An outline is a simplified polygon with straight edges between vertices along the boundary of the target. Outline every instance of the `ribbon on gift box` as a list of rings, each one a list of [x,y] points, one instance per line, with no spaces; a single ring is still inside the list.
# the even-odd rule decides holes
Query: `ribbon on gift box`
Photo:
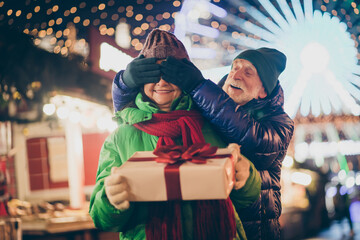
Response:
[[[153,153],[158,156],[154,161],[161,162],[170,164],[174,164],[180,161],[184,162],[187,161],[198,164],[205,164],[207,159],[214,156],[217,150],[217,147],[210,147],[210,144],[206,143],[198,143],[191,145],[187,150],[184,146],[172,145],[168,145],[159,147],[155,149]]]
[[[221,158],[230,157],[232,154],[216,155],[217,147],[210,147],[210,143],[196,143],[187,148],[183,146],[173,145],[169,145],[163,146],[156,148],[152,153],[158,157],[132,158],[128,161],[155,161],[159,163],[167,163],[164,170],[165,180],[167,195],[167,200],[181,200],[182,198],[180,180],[180,172],[179,168],[183,163],[187,162],[191,162],[197,164],[206,164],[207,159],[212,158]]]

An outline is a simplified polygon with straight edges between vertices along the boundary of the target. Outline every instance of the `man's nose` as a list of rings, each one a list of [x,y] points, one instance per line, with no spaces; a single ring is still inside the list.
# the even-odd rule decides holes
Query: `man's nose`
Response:
[[[243,70],[239,69],[235,71],[233,76],[234,76],[235,79],[240,78],[240,77],[242,73],[242,71]]]

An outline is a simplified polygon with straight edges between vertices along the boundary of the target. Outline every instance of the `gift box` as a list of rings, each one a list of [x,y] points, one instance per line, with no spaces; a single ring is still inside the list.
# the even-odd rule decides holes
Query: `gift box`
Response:
[[[126,178],[130,188],[130,201],[156,201],[179,200],[196,200],[225,199],[229,196],[234,184],[234,157],[229,149],[215,149],[214,154],[210,156],[201,157],[197,156],[188,156],[186,160],[180,159],[174,161],[172,153],[167,161],[162,156],[156,155],[151,151],[143,151],[137,152],[117,170]]]

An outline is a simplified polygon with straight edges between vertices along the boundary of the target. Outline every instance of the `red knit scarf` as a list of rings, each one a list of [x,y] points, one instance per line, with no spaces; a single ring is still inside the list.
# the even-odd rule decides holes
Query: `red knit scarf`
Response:
[[[160,136],[156,147],[161,146],[175,144],[175,139],[181,137],[184,145],[187,147],[195,143],[203,143],[205,142],[201,129],[203,121],[201,115],[195,111],[178,110],[167,113],[158,113],[154,114],[151,120],[145,122],[134,124],[135,127],[151,135]],[[193,236],[195,240],[203,240],[220,239],[229,240],[234,238],[236,234],[236,226],[234,212],[231,200],[229,197],[225,200],[204,200],[192,201],[193,215]],[[149,215],[149,219],[146,226],[146,239],[151,240],[166,240],[170,239],[177,240],[182,239],[181,212],[181,201],[168,201],[164,202],[156,202],[150,203]]]

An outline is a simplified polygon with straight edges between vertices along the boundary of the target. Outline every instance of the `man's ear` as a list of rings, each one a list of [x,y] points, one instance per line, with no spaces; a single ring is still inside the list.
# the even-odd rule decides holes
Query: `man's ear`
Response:
[[[262,87],[259,93],[259,98],[263,99],[263,98],[267,97],[267,94],[264,88],[265,87]]]

